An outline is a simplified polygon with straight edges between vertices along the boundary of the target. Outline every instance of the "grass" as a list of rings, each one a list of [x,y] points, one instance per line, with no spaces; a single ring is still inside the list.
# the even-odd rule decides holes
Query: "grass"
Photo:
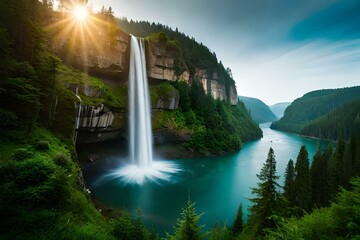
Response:
[[[83,190],[79,175],[80,170],[73,152],[73,147],[65,140],[46,129],[36,126],[32,131],[27,132],[22,130],[10,131],[14,134],[2,134],[0,141],[0,188],[1,192],[0,199],[0,215],[4,217],[0,221],[0,228],[5,230],[0,234],[0,239],[100,239],[114,239],[111,235],[111,226],[102,217],[92,204],[88,195]],[[61,153],[61,161],[56,161],[56,157]]]
[[[120,85],[109,87],[102,81],[98,78],[89,75],[80,71],[64,65],[59,65],[57,69],[56,80],[58,84],[57,88],[61,87],[61,86],[71,92],[75,95],[75,89],[69,90],[71,85],[73,85],[72,88],[79,85],[91,89],[91,91],[95,92],[94,96],[86,96],[82,89],[83,88],[79,88],[79,96],[81,97],[83,105],[95,106],[99,106],[100,104],[104,104],[109,107],[122,108],[126,107],[127,101],[127,87],[124,85]]]

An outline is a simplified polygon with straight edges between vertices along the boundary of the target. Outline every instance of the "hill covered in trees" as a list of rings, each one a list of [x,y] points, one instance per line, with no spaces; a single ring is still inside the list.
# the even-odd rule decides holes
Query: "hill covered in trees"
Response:
[[[335,140],[339,138],[349,139],[351,133],[358,129],[360,113],[359,105],[360,97],[360,86],[347,88],[322,90],[314,91],[306,94],[302,97],[295,100],[286,110],[283,117],[278,121],[274,122],[271,126],[271,128],[289,132],[308,135],[321,138],[326,138]]]
[[[261,123],[272,122],[276,120],[277,119],[276,117],[269,107],[265,103],[258,99],[249,97],[241,96],[239,96],[239,100],[243,102],[251,117],[255,122],[259,124]]]
[[[275,115],[279,120],[282,116],[283,118],[284,113],[286,109],[291,103],[289,102],[285,102],[281,103],[277,103],[273,105],[268,106]]]

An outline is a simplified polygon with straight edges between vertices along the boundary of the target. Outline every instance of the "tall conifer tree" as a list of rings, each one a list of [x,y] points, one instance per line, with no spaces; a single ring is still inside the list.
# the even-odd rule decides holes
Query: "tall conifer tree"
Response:
[[[309,170],[309,163],[308,152],[305,145],[303,145],[300,150],[295,166],[295,170],[296,176],[294,181],[295,193],[295,205],[301,209],[306,211],[310,210],[311,202],[311,190]],[[301,213],[298,214],[302,215]]]
[[[345,171],[344,162],[345,146],[345,142],[341,139],[339,139],[337,143],[337,144],[333,157],[331,158],[329,176],[329,186],[330,196],[331,198],[335,197],[338,191],[340,186],[344,186],[345,184]]]
[[[199,226],[199,220],[202,214],[198,215],[195,211],[195,203],[189,200],[186,207],[182,209],[181,216],[181,218],[177,220],[177,224],[174,228],[174,236],[167,234],[167,239],[176,240],[197,240],[204,239],[204,235],[201,232],[202,226]]]
[[[327,163],[323,158],[322,153],[321,155],[320,145],[319,145],[316,153],[313,158],[312,164],[310,170],[311,185],[312,195],[312,205],[316,207],[324,207],[326,204],[328,200],[327,191]]]
[[[250,199],[253,204],[250,209],[250,217],[249,221],[256,227],[257,234],[264,234],[263,230],[267,228],[271,228],[275,227],[275,223],[271,216],[277,214],[279,207],[278,201],[280,195],[277,190],[280,186],[276,181],[280,178],[276,174],[276,162],[274,152],[271,147],[268,153],[267,159],[262,168],[260,172],[257,176],[260,180],[257,188],[252,188],[252,193],[257,197]]]
[[[243,230],[243,218],[242,220],[243,214],[242,205],[241,203],[237,211],[237,212],[232,228],[233,235],[237,235],[239,233]]]
[[[290,207],[294,206],[295,202],[295,194],[294,189],[295,191],[294,185],[295,175],[294,164],[292,159],[290,159],[287,165],[285,172],[284,194],[284,195],[286,199],[289,203]]]

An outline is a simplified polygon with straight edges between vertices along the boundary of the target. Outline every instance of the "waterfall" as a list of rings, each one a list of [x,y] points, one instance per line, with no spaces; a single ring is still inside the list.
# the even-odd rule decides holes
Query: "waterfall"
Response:
[[[144,39],[138,38],[131,36],[130,60],[129,79],[129,111],[128,115],[129,129],[129,155],[131,160],[131,164],[122,166],[107,175],[105,179],[118,179],[127,184],[136,184],[141,185],[146,181],[152,181],[158,183],[170,180],[172,174],[176,173],[179,169],[176,164],[174,164],[169,161],[153,161],[151,117],[150,99],[149,94],[148,81],[146,71],[145,50]]]
[[[152,148],[151,112],[149,92],[147,75],[146,70],[145,52],[144,39],[135,37],[131,35],[130,65],[129,76],[129,150],[130,158],[133,164],[143,168],[151,167],[153,155]]]

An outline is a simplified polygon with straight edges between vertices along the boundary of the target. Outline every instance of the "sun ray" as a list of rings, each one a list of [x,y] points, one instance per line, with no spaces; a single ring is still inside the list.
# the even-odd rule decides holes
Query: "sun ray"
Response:
[[[84,71],[89,64],[90,58],[96,60],[99,54],[112,53],[115,47],[116,49],[116,35],[110,35],[115,28],[116,32],[116,22],[106,13],[94,13],[87,8],[86,4],[82,4],[78,1],[70,0],[67,5],[62,5],[56,12],[53,23],[47,26],[46,30],[52,38],[52,45],[54,52],[58,52],[64,56],[64,60],[66,64],[74,65],[83,68]]]
[[[76,20],[82,23],[86,22],[86,21],[88,17],[88,13],[89,15],[87,8],[85,6],[81,5],[76,5],[78,6],[74,6],[72,10],[72,13]]]

